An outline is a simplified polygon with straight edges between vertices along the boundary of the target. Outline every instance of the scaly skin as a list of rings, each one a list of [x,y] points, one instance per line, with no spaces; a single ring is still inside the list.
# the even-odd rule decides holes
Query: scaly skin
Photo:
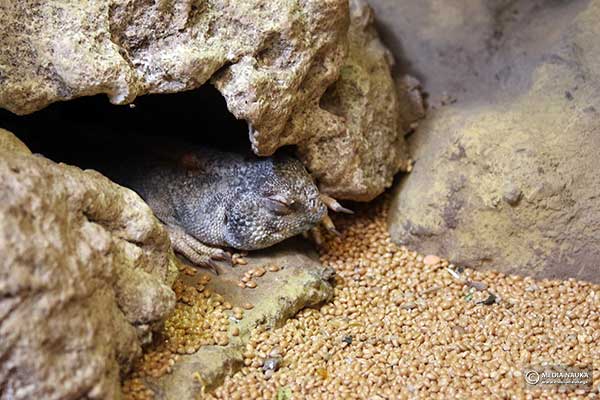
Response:
[[[153,154],[131,159],[110,177],[117,182],[134,190],[146,201],[160,220],[167,226],[174,249],[195,263],[217,269],[212,259],[225,259],[227,253],[214,247],[228,247],[240,250],[253,250],[268,247],[285,239],[313,228],[326,216],[326,207],[312,178],[298,160],[285,155],[261,157],[224,152],[203,146],[186,153],[171,156],[167,159],[160,159]]]

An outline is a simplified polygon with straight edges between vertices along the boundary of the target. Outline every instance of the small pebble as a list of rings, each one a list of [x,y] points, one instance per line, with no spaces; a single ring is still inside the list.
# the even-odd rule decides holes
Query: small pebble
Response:
[[[238,314],[242,313],[243,315],[243,309],[237,306],[236,306],[234,307],[233,307],[232,311],[234,314]]]
[[[472,287],[479,291],[483,291],[487,289],[488,287],[488,285],[482,282],[474,281],[469,281],[467,282],[468,286]]]
[[[270,357],[265,360],[262,367],[264,371],[273,370],[271,371],[276,371],[279,369],[281,362],[281,357]]]
[[[426,255],[423,260],[423,263],[430,266],[435,265],[441,262],[441,261],[440,257],[433,255]]]
[[[280,267],[276,265],[269,265],[267,268],[268,271],[271,272],[276,272],[280,270]]]
[[[251,288],[255,288],[257,287],[257,283],[255,281],[251,280],[246,283],[246,287]]]

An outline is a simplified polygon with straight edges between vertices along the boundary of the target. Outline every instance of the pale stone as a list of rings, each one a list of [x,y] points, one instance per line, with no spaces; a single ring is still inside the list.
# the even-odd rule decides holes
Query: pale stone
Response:
[[[441,259],[437,256],[433,255],[426,255],[423,260],[423,263],[426,265],[435,265],[439,263],[440,263]]]
[[[9,152],[12,152],[24,154],[32,154],[28,147],[11,132],[4,129],[0,128],[0,150],[5,150]]]
[[[322,191],[340,198],[363,201],[372,199],[390,185],[395,172],[411,168],[403,136],[408,127],[423,112],[419,90],[398,82],[399,99],[390,73],[392,58],[375,33],[372,14],[364,1],[353,0],[350,8],[347,0],[310,0],[302,3],[258,0],[195,3],[189,0],[175,2],[95,1],[84,6],[77,2],[63,0],[47,2],[27,0],[0,2],[0,106],[18,114],[32,113],[54,102],[104,93],[116,104],[132,103],[137,96],[149,93],[170,93],[194,89],[210,81],[224,96],[231,114],[248,122],[250,142],[256,155],[272,155],[280,146],[297,145],[299,156],[318,180]]]
[[[474,22],[487,20],[474,11],[484,8],[487,2],[477,1],[481,7],[467,8],[471,0],[446,5],[432,0],[438,7],[432,17],[444,15],[465,22],[464,29],[458,23],[450,32],[431,24],[428,37],[440,39],[429,43],[428,52],[435,48],[449,59],[453,32],[457,32],[456,43],[469,32],[477,43],[471,42],[465,49],[477,65],[478,76],[463,74],[463,83],[468,93],[448,93],[458,98],[458,102],[431,112],[413,136],[412,149],[417,160],[413,172],[397,187],[390,215],[390,230],[394,241],[425,253],[437,254],[458,264],[544,278],[574,278],[600,282],[600,246],[599,156],[600,142],[600,41],[600,1],[580,1],[557,3],[539,1],[506,3],[500,14],[495,14],[486,8],[488,15],[498,15],[495,25],[483,25],[482,30],[472,29]],[[435,88],[449,66],[437,66],[435,78],[427,75],[422,78],[426,85],[431,78]],[[494,61],[486,63],[476,57],[484,57],[486,53],[473,51],[480,46],[495,52]],[[494,28],[502,41],[485,42],[485,33]],[[410,18],[411,7],[396,10],[404,19]],[[469,65],[459,64],[451,67],[463,70]],[[414,30],[423,29],[416,17]],[[432,68],[439,63],[437,59],[432,61]]]
[[[414,97],[414,86],[398,85],[398,92],[391,74],[393,58],[390,52],[380,41],[374,26],[374,14],[364,0],[351,0],[350,5],[349,51],[339,78],[327,91],[321,100],[320,106],[329,112],[329,121],[319,121],[314,125],[297,125],[303,131],[318,131],[322,133],[299,143],[299,155],[318,182],[321,191],[336,198],[363,201],[370,201],[391,185],[395,174],[399,171],[407,171],[411,164],[404,137],[406,130],[405,123],[409,124],[423,115],[423,109],[414,116],[411,111],[419,107],[420,94]],[[402,109],[399,95],[403,98]],[[406,102],[411,105],[407,110]]]
[[[19,139],[5,140],[9,135],[3,131],[0,152],[0,312],[0,397],[14,399],[49,399],[120,398],[120,375],[129,369],[134,358],[141,354],[141,345],[152,339],[152,330],[158,327],[174,306],[175,296],[170,287],[176,271],[167,234],[146,204],[134,193],[111,182],[100,174],[53,162],[41,156],[27,154],[23,149],[16,151],[3,145],[8,142],[17,143]]]

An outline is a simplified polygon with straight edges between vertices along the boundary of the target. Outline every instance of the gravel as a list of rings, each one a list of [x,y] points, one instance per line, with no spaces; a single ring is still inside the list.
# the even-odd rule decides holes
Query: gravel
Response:
[[[589,366],[600,358],[599,285],[576,281],[533,280],[529,278],[458,268],[434,255],[423,256],[392,243],[386,229],[388,200],[382,199],[353,216],[339,216],[335,222],[342,236],[325,235],[321,253],[322,262],[337,271],[334,301],[317,309],[305,309],[279,329],[255,334],[246,348],[246,367],[229,378],[211,396],[220,399],[272,398],[310,399],[315,398],[373,399],[418,398],[565,398],[557,392],[525,389],[521,371],[529,365],[543,363]],[[272,348],[279,348],[282,359],[280,369],[265,377],[263,366]],[[593,398],[597,393],[571,393],[572,397]],[[594,370],[595,383],[599,380],[598,370]]]
[[[463,398],[565,398],[565,393],[525,389],[522,373],[527,366],[541,363],[588,366],[600,358],[600,285],[577,281],[536,280],[489,271],[476,271],[455,266],[434,255],[423,256],[391,242],[386,226],[388,200],[384,198],[363,207],[355,216],[337,216],[335,223],[341,233],[339,237],[325,232],[320,250],[322,262],[337,271],[334,300],[318,309],[305,309],[277,330],[258,329],[252,336],[244,352],[244,367],[208,396],[215,399],[271,398],[280,399],[342,398],[346,399]],[[175,314],[166,324],[167,341],[150,350],[124,385],[127,400],[153,398],[139,379],[146,374],[153,376],[168,373],[180,354],[204,344],[224,344],[228,323],[224,308],[217,295],[184,288],[178,282],[177,292],[179,304]],[[595,398],[596,393],[571,392],[573,398]],[[235,306],[232,312],[242,319],[244,310]],[[594,387],[598,387],[599,371],[594,370]],[[277,357],[277,368],[265,368]]]

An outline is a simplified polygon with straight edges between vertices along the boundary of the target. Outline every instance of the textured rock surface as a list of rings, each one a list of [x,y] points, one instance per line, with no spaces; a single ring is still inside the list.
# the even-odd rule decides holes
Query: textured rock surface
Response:
[[[394,174],[409,165],[401,125],[415,116],[403,114],[390,75],[391,56],[379,41],[372,25],[372,16],[363,1],[352,0],[350,25],[348,1],[344,0],[311,0],[300,3],[257,0],[237,2],[149,2],[104,0],[83,6],[69,1],[38,2],[28,1],[0,3],[0,106],[20,114],[30,113],[56,101],[104,93],[115,103],[129,103],[141,94],[177,92],[196,88],[210,80],[224,96],[231,114],[248,122],[250,140],[257,155],[270,155],[280,146],[299,144],[299,154],[314,175],[320,179],[322,191],[345,199],[368,200],[385,190]],[[419,104],[420,98],[413,90],[400,85],[402,101]],[[326,89],[338,80],[321,102]]]
[[[251,139],[258,153],[270,154],[280,145],[296,142],[307,134],[301,131],[305,118],[328,118],[327,113],[318,109],[318,100],[327,87],[336,80],[345,55],[348,20],[348,6],[345,0],[311,0],[301,5],[294,2],[271,2],[260,0],[237,2],[139,2],[135,1],[117,2],[106,0],[84,6],[68,1],[42,2],[3,2],[0,6],[0,26],[2,41],[0,55],[0,105],[19,114],[30,113],[52,102],[86,95],[106,93],[114,103],[128,103],[140,94],[177,92],[198,87],[214,76],[213,82],[223,93],[233,114],[248,121],[254,127]]]
[[[254,305],[253,310],[246,310],[243,318],[238,322],[232,318],[231,323],[239,328],[239,336],[230,336],[228,346],[203,346],[194,354],[180,356],[171,373],[157,380],[148,377],[147,385],[155,391],[157,399],[190,399],[195,398],[206,389],[214,388],[228,375],[242,366],[243,358],[242,354],[253,330],[259,326],[273,327],[278,326],[303,308],[313,306],[330,299],[334,293],[330,280],[333,276],[333,271],[321,265],[316,255],[307,242],[297,239],[292,239],[268,249],[252,253],[246,258],[248,265],[232,268],[223,264],[223,274],[214,277],[207,287],[215,293],[219,293],[234,306],[241,306],[246,302]],[[254,289],[240,289],[237,284],[247,270],[276,264],[281,270],[268,273],[257,279],[258,286]],[[192,286],[195,279],[186,277]],[[200,377],[200,381],[192,377],[197,373]]]
[[[405,131],[401,119],[400,105],[391,71],[393,57],[380,41],[373,25],[374,21],[372,10],[363,0],[352,0],[350,4],[351,19],[349,31],[349,50],[339,78],[327,91],[320,102],[321,107],[337,117],[331,119],[332,123],[320,123],[315,126],[302,128],[314,130],[322,126],[328,128],[328,132],[305,141],[299,147],[299,154],[309,169],[318,180],[321,190],[337,198],[365,201],[371,200],[391,185],[395,173],[409,168],[410,162],[404,138]],[[407,88],[401,88],[400,95],[409,100],[413,98]]]
[[[511,24],[499,23],[493,26],[501,40],[496,48],[488,46],[488,50],[496,52],[495,60],[475,78],[464,75],[466,87],[475,80],[487,81],[489,86],[484,90],[475,83],[469,95],[451,106],[439,109],[428,116],[412,142],[416,161],[414,172],[398,186],[390,219],[390,229],[394,240],[426,253],[439,254],[459,263],[540,277],[572,277],[600,282],[600,272],[598,239],[600,235],[599,169],[600,127],[599,121],[600,103],[597,93],[600,89],[599,1],[557,2],[512,2],[501,15],[511,15]],[[471,10],[456,17],[457,41],[466,33],[459,29],[457,21],[478,20],[478,14]],[[434,39],[450,32],[435,32],[438,26],[428,26]],[[452,12],[437,8],[438,15],[453,16]],[[512,60],[500,68],[500,60]],[[438,74],[444,73],[445,67],[436,69]],[[473,2],[464,0],[463,7]],[[447,36],[442,44],[452,40]],[[463,63],[456,68],[466,68]]]
[[[17,138],[6,139],[9,133],[1,133],[0,144],[13,143],[0,149],[0,280],[0,399],[41,399],[118,398],[120,394],[119,373],[127,370],[133,358],[141,354],[141,344],[151,339],[151,329],[168,315],[174,304],[174,295],[169,286],[174,270],[167,235],[150,210],[136,194],[112,183],[97,173],[54,163],[40,156],[28,155],[26,151],[13,151]]]
[[[4,129],[0,128],[0,151],[5,151],[23,154],[31,154],[31,152],[27,146],[15,136],[11,132]]]
[[[399,68],[394,69],[397,77],[408,71],[418,77],[429,94],[428,103],[435,106],[456,100],[487,98],[501,88],[505,90],[518,89],[517,81],[526,86],[530,78],[528,68],[522,68],[525,64],[529,65],[555,42],[561,29],[553,29],[554,25],[562,25],[576,14],[587,1],[562,2],[551,0],[501,0],[497,1],[475,0],[446,1],[432,0],[405,2],[399,8],[397,0],[368,0],[376,13],[379,31],[383,39],[397,57]]]

